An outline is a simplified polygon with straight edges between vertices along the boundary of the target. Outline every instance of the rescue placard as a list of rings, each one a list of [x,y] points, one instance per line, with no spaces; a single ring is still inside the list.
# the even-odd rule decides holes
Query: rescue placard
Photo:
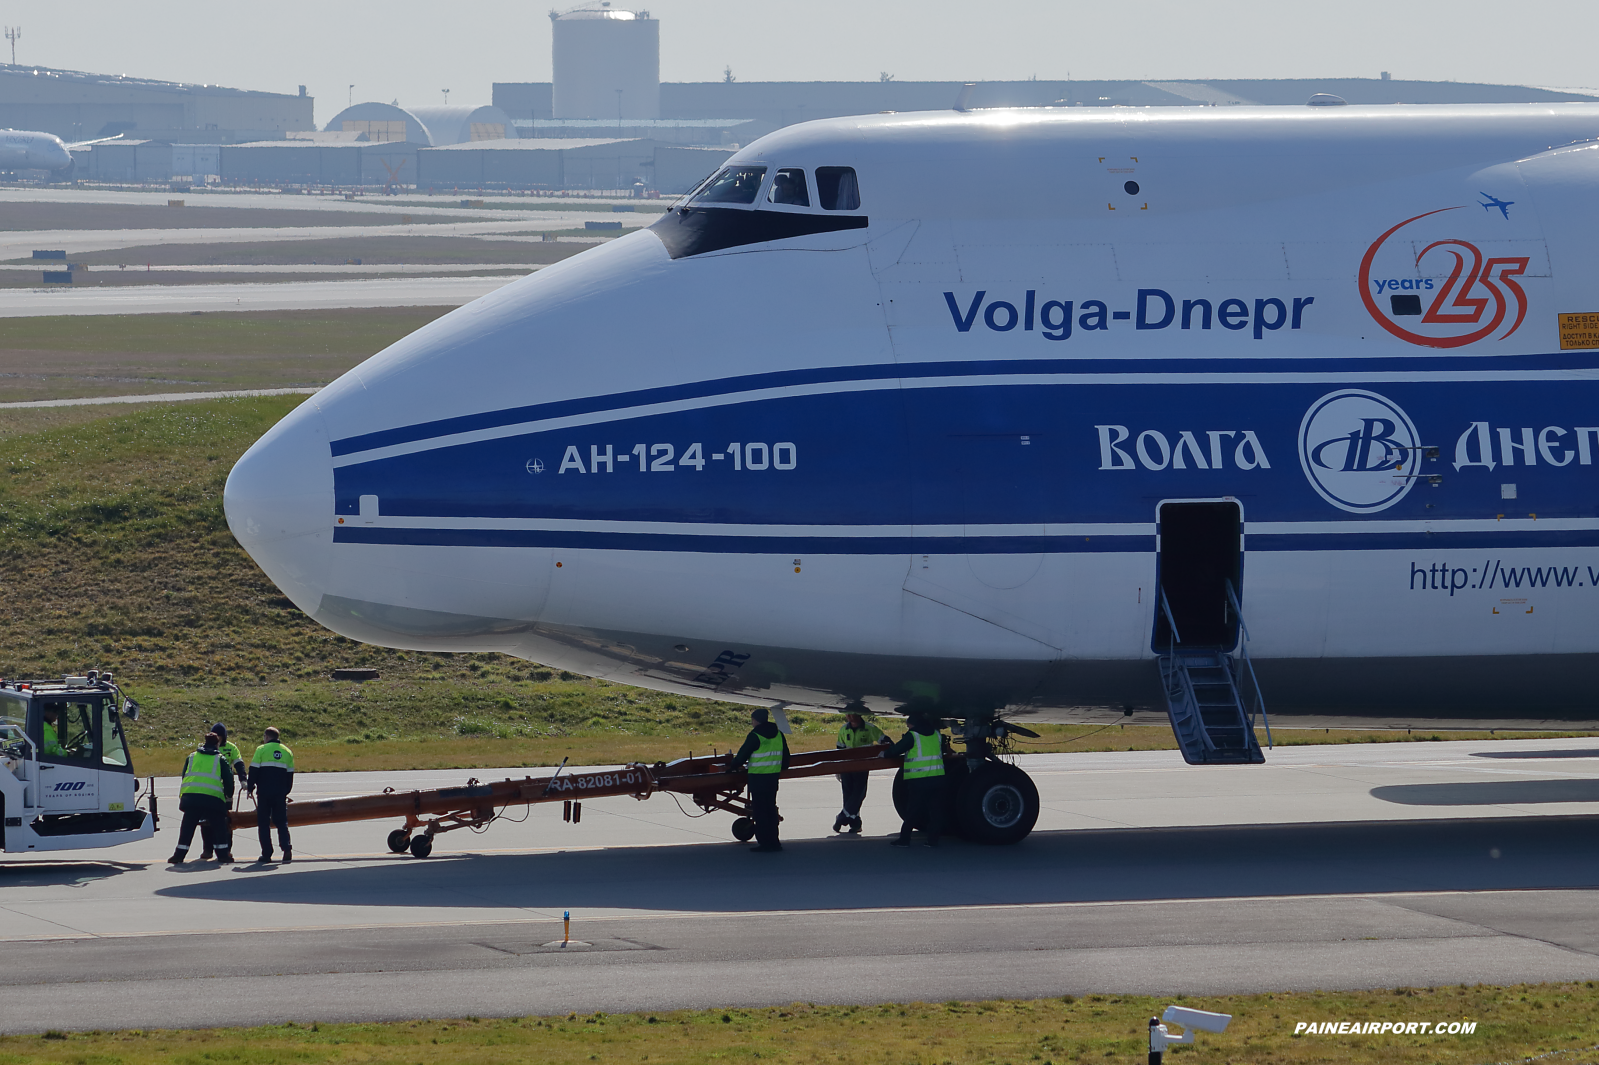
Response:
[[[1599,348],[1599,311],[1588,313],[1558,313],[1560,344],[1562,350]]]

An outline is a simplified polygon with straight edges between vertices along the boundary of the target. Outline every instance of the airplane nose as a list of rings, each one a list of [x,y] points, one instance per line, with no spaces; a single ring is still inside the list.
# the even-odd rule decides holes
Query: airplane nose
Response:
[[[328,435],[323,418],[314,401],[307,401],[278,423],[246,452],[229,474],[224,491],[224,507],[229,526],[237,541],[278,587],[305,613],[315,615],[328,583],[332,558],[334,485]]]

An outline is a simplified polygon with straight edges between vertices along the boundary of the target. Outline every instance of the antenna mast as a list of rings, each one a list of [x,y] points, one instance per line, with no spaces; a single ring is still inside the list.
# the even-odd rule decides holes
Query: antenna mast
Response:
[[[10,44],[11,52],[11,61],[12,65],[16,65],[16,42],[21,36],[20,26],[14,27],[8,25],[5,29],[5,37]]]

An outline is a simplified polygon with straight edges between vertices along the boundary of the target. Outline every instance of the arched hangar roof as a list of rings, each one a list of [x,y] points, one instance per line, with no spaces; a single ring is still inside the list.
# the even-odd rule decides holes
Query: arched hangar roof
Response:
[[[503,110],[493,106],[469,107],[431,107],[406,108],[378,102],[364,102],[343,109],[324,127],[326,131],[354,130],[367,133],[370,140],[403,140],[411,143],[437,147],[477,140],[491,140],[516,136],[512,120]]]

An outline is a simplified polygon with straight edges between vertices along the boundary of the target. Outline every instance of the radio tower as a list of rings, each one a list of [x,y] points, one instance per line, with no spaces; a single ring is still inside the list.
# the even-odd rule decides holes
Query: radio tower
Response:
[[[16,27],[7,26],[5,29],[5,37],[10,44],[11,54],[11,64],[16,65],[16,42],[21,36],[20,26]]]

